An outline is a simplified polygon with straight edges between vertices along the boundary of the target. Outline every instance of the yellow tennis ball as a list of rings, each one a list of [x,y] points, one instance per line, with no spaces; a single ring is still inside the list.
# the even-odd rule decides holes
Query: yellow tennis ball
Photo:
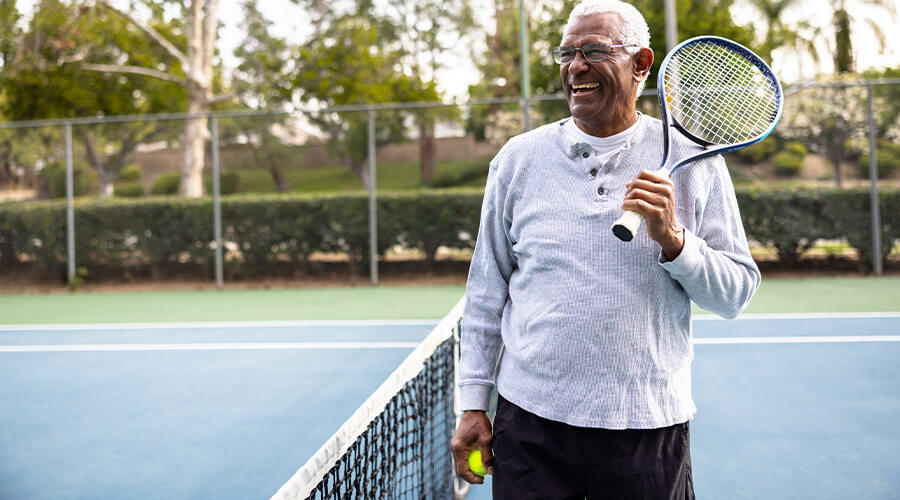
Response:
[[[470,452],[468,458],[468,462],[469,468],[475,475],[483,477],[486,475],[486,471],[482,462],[482,453],[478,450],[474,450]]]

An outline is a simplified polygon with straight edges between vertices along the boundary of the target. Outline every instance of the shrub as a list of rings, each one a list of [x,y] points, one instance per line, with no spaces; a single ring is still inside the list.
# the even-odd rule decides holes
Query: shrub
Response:
[[[50,198],[66,198],[66,167],[64,163],[54,162],[43,168],[40,173],[40,177],[47,187],[47,196]],[[74,196],[82,196],[90,194],[96,189],[97,177],[97,172],[84,165],[74,164],[73,180]]]
[[[778,142],[775,137],[769,137],[758,143],[746,148],[736,151],[735,153],[739,158],[748,163],[758,163],[767,159],[773,155],[776,151],[778,146]]]
[[[737,191],[737,196],[745,229],[749,238],[777,249],[779,260],[790,265],[800,259],[800,254],[811,246],[816,239],[829,237],[832,233],[832,226],[824,212],[821,191],[787,188],[756,188]]]
[[[474,180],[487,177],[489,166],[489,160],[475,160],[473,161],[457,162],[439,165],[434,174],[433,178],[429,184],[433,187],[445,187],[458,186]]]
[[[809,153],[807,148],[804,143],[797,141],[790,141],[784,144],[783,151],[788,152],[795,155],[800,157],[801,159],[806,157]]]
[[[129,182],[140,181],[142,178],[142,168],[138,165],[127,165],[121,169],[118,173],[117,178],[118,181]]]
[[[804,157],[789,151],[783,151],[778,153],[774,156],[773,161],[775,168],[775,173],[780,176],[787,177],[796,176],[802,169],[804,161]]]
[[[140,181],[130,181],[128,182],[116,182],[114,188],[114,195],[120,197],[130,197],[132,198],[144,196],[143,185]]]
[[[877,173],[877,178],[887,178],[894,172],[900,169],[900,146],[887,141],[879,141],[877,145],[876,155]],[[867,152],[860,156],[857,164],[859,168],[860,174],[864,177],[869,177],[869,164],[870,156]]]
[[[235,196],[222,198],[223,236],[226,246],[226,273],[227,278],[255,279],[280,275],[285,269],[304,272],[321,261],[311,260],[314,254],[342,255],[354,271],[364,274],[369,256],[368,198],[364,193],[321,196],[287,194],[259,196]],[[191,273],[194,277],[211,276],[214,251],[211,198],[156,198],[138,199],[78,199],[75,212],[77,266],[86,270],[86,282],[104,274],[96,269],[142,269],[157,280],[175,273]],[[845,240],[859,252],[861,269],[870,271],[875,250],[872,242],[868,189],[768,188],[755,187],[736,191],[747,238],[776,248],[783,263],[793,262],[818,239]],[[438,248],[471,249],[476,239],[483,192],[476,190],[445,192],[383,193],[378,196],[378,254],[394,247],[424,252],[426,266],[433,262]],[[46,277],[60,278],[66,275],[66,204],[62,200],[0,203],[0,270],[29,265]],[[882,257],[900,236],[900,189],[881,189]]]
[[[158,176],[154,181],[150,189],[150,193],[156,195],[173,195],[179,192],[181,174],[177,171],[169,171]]]
[[[220,194],[225,195],[236,194],[240,192],[241,184],[241,174],[236,171],[225,171],[220,173]],[[205,183],[205,188],[207,193],[212,194],[213,190],[212,176],[206,176]]]

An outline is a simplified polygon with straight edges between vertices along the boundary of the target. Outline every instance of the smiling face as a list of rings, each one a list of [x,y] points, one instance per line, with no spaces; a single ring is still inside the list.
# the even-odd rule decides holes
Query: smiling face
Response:
[[[628,54],[625,48],[615,48],[607,60],[597,63],[587,62],[580,51],[576,52],[575,60],[559,66],[564,91],[572,114],[577,125],[588,134],[604,137],[623,131],[636,122],[635,103],[636,91],[652,60],[652,52],[643,48],[634,56]],[[590,42],[603,42],[609,44],[621,44],[621,17],[614,13],[599,13],[577,18],[569,25],[561,44],[578,47]],[[650,61],[646,61],[648,52]]]

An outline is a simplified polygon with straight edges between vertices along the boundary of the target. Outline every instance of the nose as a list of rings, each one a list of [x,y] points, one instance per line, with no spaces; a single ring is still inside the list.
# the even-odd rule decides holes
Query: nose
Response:
[[[578,74],[587,70],[588,66],[588,63],[584,57],[583,53],[579,48],[575,53],[573,60],[569,63],[568,68],[568,72],[572,74]]]

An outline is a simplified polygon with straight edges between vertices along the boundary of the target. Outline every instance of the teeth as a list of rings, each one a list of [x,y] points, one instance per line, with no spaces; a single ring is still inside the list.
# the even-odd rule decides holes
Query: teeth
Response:
[[[589,89],[591,89],[599,87],[599,83],[595,82],[591,82],[593,83],[579,84],[574,84],[570,87],[574,90]]]

